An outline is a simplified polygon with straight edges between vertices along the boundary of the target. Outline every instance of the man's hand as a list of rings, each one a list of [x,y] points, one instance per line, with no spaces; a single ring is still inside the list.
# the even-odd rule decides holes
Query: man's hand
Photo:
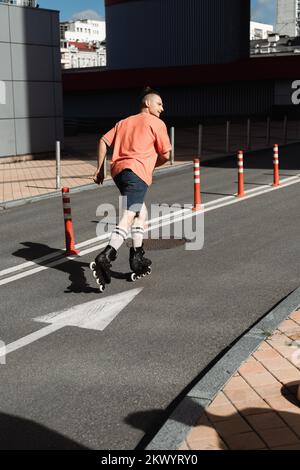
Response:
[[[93,179],[95,183],[99,185],[99,184],[103,184],[104,178],[104,165],[101,165],[103,166],[99,169],[98,167],[94,175]]]
[[[169,160],[170,156],[170,152],[166,152],[166,153],[159,155],[158,155],[156,163],[155,168],[159,167],[163,165]]]

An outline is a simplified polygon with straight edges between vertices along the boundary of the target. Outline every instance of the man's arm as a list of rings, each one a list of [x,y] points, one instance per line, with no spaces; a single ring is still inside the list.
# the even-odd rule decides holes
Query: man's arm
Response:
[[[101,138],[98,145],[98,154],[97,158],[98,164],[96,171],[93,178],[95,183],[100,184],[102,184],[104,180],[104,167],[103,163],[107,152],[107,145],[103,139]]]
[[[156,163],[155,168],[159,167],[163,165],[169,160],[170,156],[170,152],[169,151],[165,153],[158,156]]]

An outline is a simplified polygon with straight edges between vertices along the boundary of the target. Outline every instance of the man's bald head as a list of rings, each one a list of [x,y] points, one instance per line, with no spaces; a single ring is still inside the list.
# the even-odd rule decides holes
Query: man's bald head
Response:
[[[141,100],[141,111],[144,112],[149,113],[158,117],[160,117],[160,115],[163,110],[163,105],[161,97],[159,93],[154,90],[148,89],[147,89]]]
[[[146,101],[153,100],[153,97],[157,97],[161,98],[159,94],[160,93],[158,93],[154,91],[150,91],[142,97],[141,103],[141,107],[146,107]]]

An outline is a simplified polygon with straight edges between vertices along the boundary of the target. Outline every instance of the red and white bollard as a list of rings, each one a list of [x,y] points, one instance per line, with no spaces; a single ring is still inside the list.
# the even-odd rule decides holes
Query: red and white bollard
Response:
[[[71,209],[69,193],[69,188],[65,187],[63,189],[62,187],[63,207],[64,217],[65,229],[66,251],[65,255],[67,256],[79,254],[79,250],[75,249],[75,241],[73,229],[73,225],[71,213]]]
[[[201,209],[201,198],[200,179],[200,160],[198,159],[194,159],[194,204],[193,211],[197,211]]]
[[[238,153],[238,192],[237,197],[243,197],[245,196],[244,187],[244,176],[243,157],[243,151],[240,150]]]
[[[274,157],[273,161],[274,167],[274,177],[273,186],[278,186],[280,185],[279,172],[279,155],[278,146],[276,143],[274,146]]]

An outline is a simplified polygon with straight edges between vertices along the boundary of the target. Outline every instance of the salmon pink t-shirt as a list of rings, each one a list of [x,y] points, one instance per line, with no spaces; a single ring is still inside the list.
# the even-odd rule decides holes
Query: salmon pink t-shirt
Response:
[[[147,113],[141,112],[118,122],[114,127],[102,137],[105,143],[109,146],[113,145],[113,155],[111,165],[111,174],[113,178],[118,174],[125,169],[130,169],[138,176],[149,186],[152,182],[152,175],[156,162],[158,154],[163,154],[171,150],[171,145],[165,124],[162,120],[155,116]]]

